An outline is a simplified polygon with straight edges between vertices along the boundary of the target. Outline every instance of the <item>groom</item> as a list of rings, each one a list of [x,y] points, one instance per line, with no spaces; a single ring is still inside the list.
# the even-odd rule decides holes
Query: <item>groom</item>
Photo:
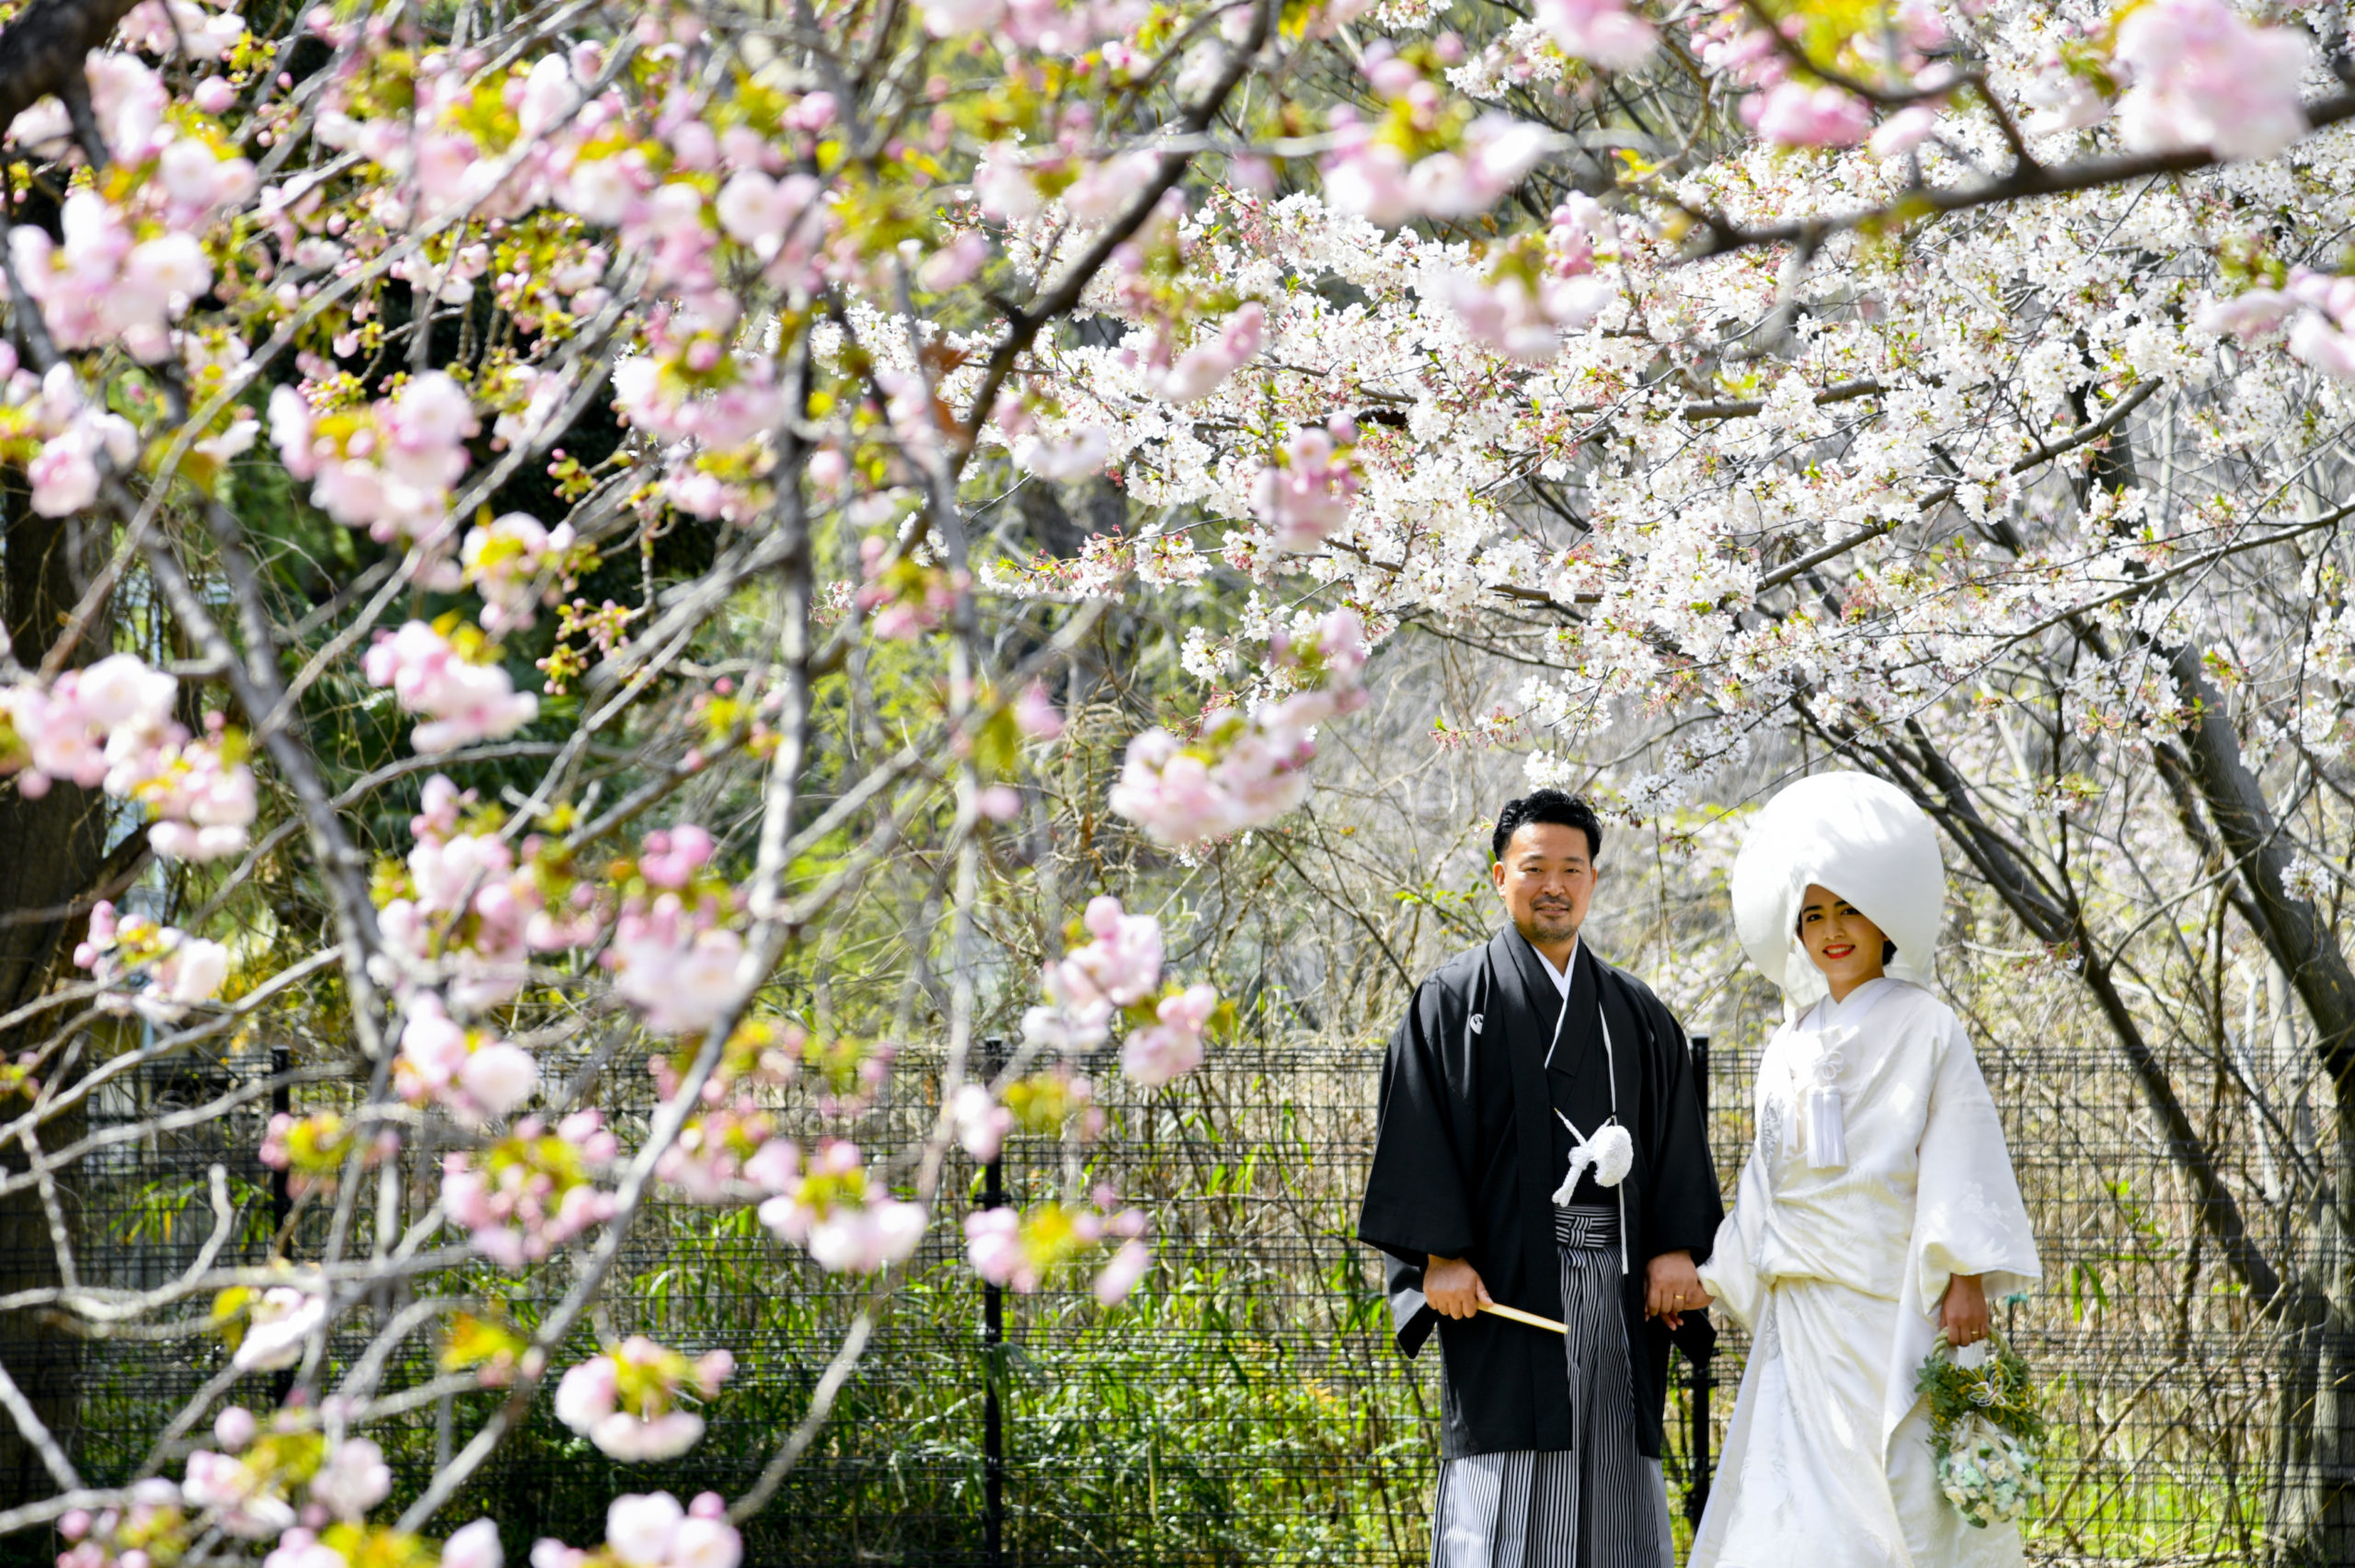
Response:
[[[1660,1460],[1669,1336],[1708,1336],[1706,1319],[1682,1315],[1706,1303],[1694,1262],[1706,1257],[1723,1212],[1681,1026],[1646,986],[1596,957],[1579,939],[1601,872],[1602,827],[1586,801],[1546,788],[1507,803],[1493,830],[1491,876],[1512,925],[1447,962],[1421,984],[1388,1049],[1381,1092],[1379,1129],[1357,1236],[1384,1253],[1398,1346],[1411,1357],[1437,1327],[1442,1360],[1442,1468],[1434,1511],[1432,1568],[1671,1568],[1672,1549]],[[1616,1182],[1617,1161],[1591,1159],[1610,1125],[1632,1136],[1632,1163]],[[1497,1303],[1565,1323],[1565,1336],[1483,1311]]]

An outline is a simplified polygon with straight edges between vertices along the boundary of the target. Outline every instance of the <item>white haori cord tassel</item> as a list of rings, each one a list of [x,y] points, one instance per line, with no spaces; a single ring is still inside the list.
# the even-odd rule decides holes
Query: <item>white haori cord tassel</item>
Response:
[[[1557,1109],[1555,1114],[1576,1140],[1570,1152],[1567,1175],[1550,1198],[1557,1207],[1568,1205],[1586,1169],[1591,1165],[1599,1186],[1617,1187],[1632,1167],[1634,1152],[1632,1136],[1614,1119],[1601,1127],[1591,1140]]]
[[[1612,1116],[1591,1140],[1557,1109],[1554,1112],[1575,1139],[1568,1176],[1549,1200],[1558,1206],[1568,1206],[1588,1161],[1594,1164],[1598,1185],[1615,1189],[1623,1277],[1630,1270],[1625,1196],[1620,1185],[1632,1167],[1634,1153],[1632,1136],[1616,1122],[1615,1059],[1609,1025],[1598,1001],[1597,1020],[1604,1047]],[[1549,1066],[1558,1045],[1570,1001],[1566,990],[1545,1062]]]
[[[1591,1163],[1598,1185],[1614,1190],[1620,1215],[1619,1235],[1623,1276],[1628,1272],[1628,1247],[1625,1219],[1625,1193],[1619,1186],[1632,1168],[1635,1151],[1631,1134],[1616,1122],[1615,1115],[1590,1139],[1557,1108],[1554,1113],[1574,1138],[1566,1176],[1550,1199],[1556,1206],[1568,1206],[1587,1167]]]

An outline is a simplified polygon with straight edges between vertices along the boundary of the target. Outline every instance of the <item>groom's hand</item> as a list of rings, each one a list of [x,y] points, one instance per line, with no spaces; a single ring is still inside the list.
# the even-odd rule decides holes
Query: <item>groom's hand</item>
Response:
[[[1424,1278],[1424,1296],[1433,1309],[1451,1319],[1468,1319],[1475,1316],[1483,1303],[1492,1303],[1492,1299],[1475,1268],[1466,1260],[1443,1258],[1428,1256]]]
[[[1689,1250],[1659,1254],[1648,1261],[1647,1268],[1647,1315],[1662,1319],[1671,1330],[1681,1329],[1682,1314],[1689,1310],[1705,1310],[1713,1300],[1702,1284]]]

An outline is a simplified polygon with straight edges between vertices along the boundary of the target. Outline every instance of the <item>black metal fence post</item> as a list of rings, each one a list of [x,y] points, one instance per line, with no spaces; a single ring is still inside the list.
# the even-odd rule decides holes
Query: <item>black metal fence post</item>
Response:
[[[1711,1483],[1711,1437],[1710,1393],[1714,1384],[1709,1356],[1688,1357],[1691,1427],[1688,1446],[1691,1466],[1684,1507],[1688,1521],[1697,1528],[1707,1501]],[[1689,1039],[1691,1068],[1706,1126],[1709,1106],[1709,1036],[1694,1034]]]
[[[985,1382],[983,1410],[984,1505],[983,1557],[986,1568],[1003,1568],[1005,1463],[1001,1391],[1005,1371],[1003,1288],[994,1283],[983,1283],[983,1356]],[[1005,1205],[1002,1146],[998,1156],[984,1163],[981,1203],[985,1209]],[[982,1081],[994,1081],[1004,1063],[1005,1040],[994,1036],[983,1040]]]

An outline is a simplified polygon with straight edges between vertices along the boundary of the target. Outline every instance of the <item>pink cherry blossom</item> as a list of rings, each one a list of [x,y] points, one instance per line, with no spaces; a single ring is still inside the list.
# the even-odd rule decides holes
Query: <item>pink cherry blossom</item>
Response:
[[[711,835],[699,826],[686,823],[672,830],[653,831],[646,836],[638,861],[639,874],[657,887],[673,890],[684,889],[700,868],[710,861],[716,846]]]
[[[1408,184],[1408,168],[1404,155],[1389,143],[1374,141],[1370,128],[1352,120],[1336,127],[1337,144],[1321,164],[1325,199],[1336,211],[1359,215],[1380,227],[1392,228],[1417,215],[1420,210]]]
[[[368,1438],[354,1437],[337,1445],[309,1484],[309,1496],[340,1519],[357,1520],[391,1494],[392,1477],[379,1445]]]
[[[253,1441],[258,1431],[258,1423],[252,1412],[242,1406],[232,1405],[224,1408],[216,1417],[213,1427],[214,1439],[224,1450],[232,1453],[241,1451]]]
[[[2120,137],[2129,147],[2144,152],[2205,146],[2227,160],[2270,156],[2302,137],[2308,129],[2299,94],[2312,56],[2308,39],[2292,27],[2254,27],[2223,0],[2153,0],[2126,10],[2118,28],[2115,59],[2131,74],[2132,85],[2117,105]]]
[[[1005,0],[925,0],[920,8],[926,29],[936,38],[988,32],[1001,21],[1005,14]]]
[[[324,1295],[293,1287],[273,1287],[264,1291],[249,1307],[250,1322],[231,1360],[241,1371],[273,1370],[290,1367],[301,1358],[305,1342],[326,1322],[327,1303]]]
[[[1119,1305],[1125,1300],[1151,1266],[1151,1251],[1140,1241],[1129,1240],[1119,1248],[1110,1261],[1097,1274],[1090,1288],[1099,1304],[1108,1308]]]
[[[1870,108],[1864,100],[1843,89],[1827,85],[1811,87],[1786,78],[1761,94],[1742,99],[1741,116],[1765,142],[1787,147],[1851,145],[1865,139],[1871,129]]]
[[[673,893],[665,892],[648,908],[623,912],[607,958],[618,971],[618,991],[640,1011],[648,1028],[665,1034],[695,1034],[710,1028],[738,996],[744,950],[741,937],[726,928],[702,926]]]
[[[1010,1207],[995,1207],[969,1214],[963,1223],[969,1264],[986,1282],[1028,1292],[1038,1288],[1038,1276],[1026,1260],[1020,1240],[1020,1212]]]
[[[628,1568],[661,1568],[669,1562],[679,1530],[685,1519],[685,1512],[668,1493],[647,1495],[625,1495],[616,1499],[608,1510],[607,1544],[616,1560]]]
[[[1082,223],[1099,223],[1113,217],[1133,200],[1138,190],[1153,178],[1160,166],[1160,155],[1147,149],[1109,157],[1088,166],[1060,197],[1066,211]],[[1256,344],[1233,362],[1239,363],[1256,350]],[[1172,401],[1189,401],[1184,397],[1164,393]],[[1018,6],[1028,0],[1015,0]]]
[[[454,1532],[443,1542],[439,1568],[504,1568],[504,1557],[496,1522],[490,1517],[477,1518]]]
[[[1168,402],[1185,404],[1206,396],[1258,351],[1265,338],[1266,310],[1258,301],[1247,302],[1226,318],[1216,339],[1188,351],[1158,377],[1149,378],[1153,392]]]
[[[1128,1077],[1148,1088],[1159,1088],[1200,1066],[1204,1055],[1202,1034],[1216,1001],[1215,989],[1206,983],[1199,983],[1162,1001],[1157,1009],[1158,1023],[1131,1034],[1121,1047],[1121,1065]]]
[[[246,1539],[264,1539],[278,1536],[296,1523],[293,1506],[278,1492],[274,1476],[261,1474],[244,1462],[225,1455],[200,1449],[190,1455],[177,1500],[204,1516],[226,1535]]]
[[[281,384],[272,391],[270,408],[270,436],[290,473],[313,482],[312,500],[345,527],[363,528],[382,543],[402,538],[434,541],[446,539],[449,494],[471,462],[465,444],[480,428],[465,389],[444,372],[433,371],[409,380],[394,398],[380,399],[366,408],[360,427],[332,441],[321,433],[310,409],[295,388]]]
[[[478,526],[469,530],[459,553],[465,582],[480,594],[485,607],[480,620],[485,631],[494,636],[533,625],[536,605],[555,602],[569,575],[560,570],[543,583],[544,567],[569,557],[576,538],[569,523],[548,530],[528,515],[511,512],[497,519],[487,528]]]
[[[1135,1208],[1115,1209],[1116,1196],[1109,1187],[1098,1186],[1086,1204],[1049,1204],[1034,1207],[1028,1213],[1005,1207],[975,1211],[963,1221],[968,1263],[985,1281],[1028,1294],[1040,1290],[1053,1272],[1109,1242],[1121,1242],[1095,1286],[1100,1303],[1110,1306],[1124,1299],[1151,1260],[1139,1240],[1146,1229],[1145,1216]]]
[[[2202,330],[2218,336],[2256,337],[2277,327],[2299,311],[2299,301],[2278,290],[2259,287],[2224,300],[2211,299],[2194,311],[2194,323]]]
[[[1117,898],[1101,895],[1088,903],[1081,922],[1093,940],[1073,949],[1044,971],[1043,983],[1050,1000],[1068,1012],[1109,1019],[1111,1010],[1128,1006],[1147,997],[1158,983],[1163,956],[1160,924],[1153,916],[1126,914]]]
[[[1027,472],[1051,481],[1066,481],[1086,477],[1102,470],[1110,453],[1109,434],[1098,427],[1086,426],[1069,432],[1065,440],[1056,441],[1034,432],[1017,439],[1011,452],[1016,464]]]
[[[229,973],[229,950],[220,943],[200,938],[137,914],[119,916],[113,904],[101,899],[91,910],[88,938],[77,946],[73,956],[77,967],[88,969],[98,985],[123,988],[100,999],[99,1006],[109,1012],[138,1014],[162,1025],[179,1022],[192,1006],[216,998]]]
[[[1011,710],[1018,731],[1030,739],[1054,740],[1063,733],[1064,721],[1042,684],[1033,681],[1017,698]]]
[[[814,209],[822,189],[812,176],[797,172],[776,180],[757,170],[736,172],[721,189],[715,205],[719,224],[726,235],[750,248],[762,262],[775,262],[781,255],[792,259],[806,255],[819,230]]]
[[[2287,342],[2288,351],[2294,357],[2341,381],[2355,381],[2355,333],[2317,313],[2302,315],[2292,327]]]
[[[1525,363],[1542,363],[1560,349],[1562,330],[1587,326],[1617,296],[1617,290],[1607,279],[1592,274],[1543,278],[1534,288],[1524,277],[1511,273],[1492,280],[1483,280],[1466,272],[1451,274],[1440,290],[1440,297],[1453,310],[1472,337]]]
[[[694,1361],[641,1335],[633,1335],[613,1349],[567,1370],[554,1396],[557,1417],[609,1456],[630,1463],[672,1459],[694,1446],[705,1430],[704,1419],[676,1403],[689,1390],[710,1399],[734,1369],[733,1356],[720,1349]]]
[[[1930,136],[1937,124],[1939,114],[1936,108],[1926,104],[1916,104],[1897,112],[1875,129],[1867,143],[1874,156],[1886,159],[1901,156],[1913,151]]]
[[[412,732],[412,744],[419,752],[434,753],[511,734],[536,716],[539,699],[529,693],[516,693],[504,669],[466,659],[448,638],[422,622],[410,621],[391,635],[383,636],[363,657],[363,670],[372,684],[391,689],[403,710],[426,717]]]
[[[2332,276],[2300,267],[2292,269],[2280,290],[2257,287],[2224,301],[2210,300],[2197,310],[2194,319],[2200,329],[2222,336],[2259,337],[2290,321],[2286,346],[2291,355],[2338,379],[2355,381],[2355,277]]]
[[[511,1135],[480,1156],[456,1151],[444,1156],[442,1204],[450,1223],[468,1231],[475,1250],[504,1267],[517,1270],[613,1216],[615,1199],[594,1185],[593,1172],[612,1161],[617,1151],[613,1135],[603,1129],[600,1114],[592,1108],[572,1113],[552,1130],[533,1116],[520,1119]]]
[[[99,445],[87,426],[78,426],[49,439],[27,470],[31,485],[30,506],[35,512],[47,517],[63,517],[88,509],[98,498],[102,478],[96,460]]]
[[[830,1272],[873,1274],[912,1254],[927,1226],[927,1215],[920,1205],[893,1199],[881,1193],[854,1144],[832,1139],[819,1147],[791,1191],[767,1200],[759,1207],[759,1219],[782,1240],[805,1246],[815,1262]]]
[[[1315,755],[1314,727],[1361,704],[1362,629],[1353,613],[1338,611],[1320,626],[1316,645],[1324,683],[1254,707],[1247,715],[1225,710],[1205,719],[1199,740],[1189,746],[1160,729],[1134,737],[1109,800],[1112,809],[1172,846],[1186,847],[1271,822],[1300,804],[1309,788],[1305,768]],[[1287,646],[1274,650],[1284,664],[1297,664],[1296,654]]]
[[[1621,0],[1538,0],[1534,19],[1566,55],[1589,61],[1607,71],[1626,71],[1643,63],[1657,46],[1659,35],[1648,21],[1632,12]]]
[[[977,1162],[985,1162],[997,1159],[1005,1138],[1013,1128],[1015,1119],[1010,1110],[996,1102],[983,1084],[967,1083],[960,1086],[951,1103],[951,1113],[960,1147]]]
[[[1355,424],[1343,420],[1322,429],[1312,427],[1297,433],[1286,443],[1281,461],[1262,469],[1253,486],[1253,514],[1270,531],[1279,550],[1311,552],[1346,523],[1359,489],[1359,478],[1346,451],[1356,436]]]
[[[60,242],[35,225],[17,225],[8,235],[12,262],[26,292],[40,308],[60,348],[92,348],[118,342],[142,361],[155,362],[169,353],[171,326],[211,285],[212,269],[197,238],[185,233],[167,233],[144,241],[135,238],[134,215],[86,187],[67,196],[60,210]]]
[[[207,715],[215,738],[175,741],[160,748],[147,765],[147,776],[130,787],[129,795],[148,807],[158,818],[149,829],[149,842],[158,854],[170,858],[201,862],[234,854],[245,849],[258,807],[256,780],[248,764],[233,760],[219,732],[224,728],[221,714]]]

